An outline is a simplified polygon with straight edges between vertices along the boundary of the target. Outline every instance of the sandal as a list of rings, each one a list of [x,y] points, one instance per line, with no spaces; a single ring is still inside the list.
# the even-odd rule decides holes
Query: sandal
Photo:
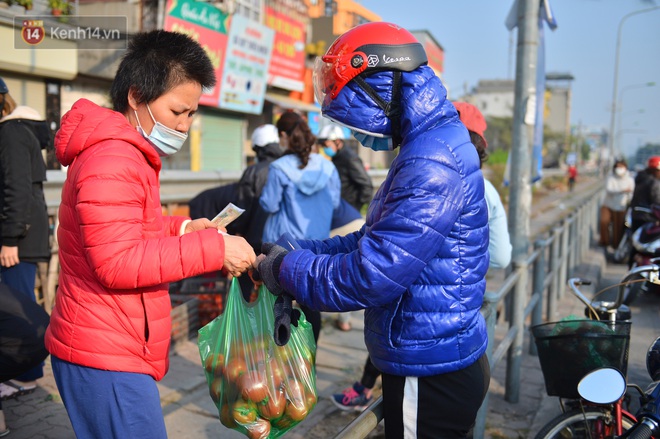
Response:
[[[10,380],[0,384],[0,401],[8,400],[15,398],[19,396],[26,395],[34,392],[38,386],[34,385],[27,387],[21,386]]]
[[[7,427],[4,431],[0,432],[0,438],[3,437],[7,436],[10,432],[10,429],[8,428]]]

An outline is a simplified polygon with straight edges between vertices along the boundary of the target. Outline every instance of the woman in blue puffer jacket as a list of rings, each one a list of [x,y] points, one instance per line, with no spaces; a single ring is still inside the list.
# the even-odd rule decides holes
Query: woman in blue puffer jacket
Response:
[[[324,116],[351,129],[362,145],[377,150],[399,148],[399,153],[368,209],[365,226],[359,232],[320,241],[297,241],[302,250],[289,251],[277,245],[266,244],[255,265],[260,276],[273,294],[290,294],[300,303],[312,309],[332,312],[365,309],[365,342],[374,365],[382,372],[386,438],[421,437],[466,437],[489,386],[490,374],[486,355],[487,337],[485,321],[480,312],[485,290],[488,265],[488,214],[479,157],[440,80],[427,65],[425,50],[411,33],[391,23],[376,22],[359,25],[339,37],[315,66],[315,92]]]

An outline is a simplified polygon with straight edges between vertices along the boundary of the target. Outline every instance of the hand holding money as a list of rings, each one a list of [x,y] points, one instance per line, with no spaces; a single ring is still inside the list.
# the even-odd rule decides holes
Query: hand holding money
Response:
[[[242,214],[245,210],[240,208],[236,206],[232,203],[229,203],[222,211],[211,220],[214,223],[219,227],[225,228],[232,222]]]

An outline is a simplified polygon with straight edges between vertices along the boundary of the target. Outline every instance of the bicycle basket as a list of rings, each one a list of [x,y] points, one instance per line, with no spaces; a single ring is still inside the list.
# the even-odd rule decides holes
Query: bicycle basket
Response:
[[[575,399],[580,398],[576,388],[580,380],[588,373],[600,367],[614,367],[626,375],[627,369],[631,321],[622,321],[610,322],[587,320],[567,320],[538,325],[531,328],[538,351],[538,355],[548,395]]]

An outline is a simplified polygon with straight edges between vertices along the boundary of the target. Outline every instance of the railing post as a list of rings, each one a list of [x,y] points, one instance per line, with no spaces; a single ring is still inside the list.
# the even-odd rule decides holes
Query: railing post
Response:
[[[583,260],[584,255],[582,241],[583,243],[584,227],[584,216],[583,214],[584,206],[577,209],[578,225],[576,237],[577,259],[577,263],[580,264]]]
[[[560,249],[561,229],[555,226],[552,230],[552,240],[550,250],[549,272],[552,280],[548,290],[546,313],[546,320],[549,321],[553,320],[556,312],[560,284]]]
[[[567,277],[571,276],[575,266],[575,241],[574,243],[575,235],[575,214],[573,213],[568,217],[567,221],[567,248],[566,246],[567,254]]]
[[[522,350],[524,339],[524,309],[526,301],[528,277],[529,277],[527,261],[514,263],[515,270],[519,272],[520,278],[513,290],[513,296],[511,309],[512,313],[510,321],[510,327],[515,327],[516,333],[513,343],[508,350],[506,374],[506,383],[505,398],[508,402],[517,403],[519,399],[520,383],[520,371],[522,363]]]
[[[547,250],[547,241],[542,241],[540,240],[535,242],[534,246],[537,251],[538,249],[538,256],[533,264],[533,281],[532,279],[533,288],[532,297],[536,297],[537,301],[532,311],[531,318],[531,325],[534,326],[542,323],[543,305],[543,296],[546,272],[545,268],[546,260],[545,254]],[[529,348],[529,354],[533,355],[537,355],[536,345],[534,343],[530,343]]]
[[[492,299],[493,294],[487,291],[484,297],[485,311],[485,315],[488,337],[488,343],[486,352],[487,358],[491,361],[492,357],[495,338],[495,328],[497,321],[497,302]],[[488,392],[478,412],[473,431],[473,438],[483,438],[485,434],[486,419],[487,417],[490,392]],[[491,362],[491,370],[493,369]]]
[[[569,234],[570,222],[566,218],[561,227],[561,242],[560,265],[559,275],[558,294],[558,299],[562,299],[564,295],[565,291],[565,285],[567,280],[568,268],[569,239]]]

